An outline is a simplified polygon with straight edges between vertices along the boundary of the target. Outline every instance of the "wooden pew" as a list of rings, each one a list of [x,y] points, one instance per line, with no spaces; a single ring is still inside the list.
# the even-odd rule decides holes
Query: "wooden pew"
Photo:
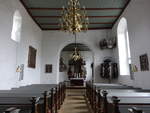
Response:
[[[31,93],[29,94],[25,93],[27,94],[11,93],[6,94],[4,93],[0,94],[0,105],[2,106],[6,106],[10,107],[14,106],[23,108],[21,107],[25,106],[29,106],[30,102],[30,100],[33,95],[37,97],[34,97],[33,99],[35,100],[35,98],[38,98],[36,99],[40,98],[40,102],[37,106],[36,104],[36,109],[38,110],[35,110],[39,112],[38,113],[42,112],[44,113],[48,113],[47,109],[49,105],[48,106],[48,101],[49,97],[51,100],[51,96],[50,98],[49,95],[46,90],[43,94],[44,95],[38,94],[31,94]],[[33,103],[37,102],[37,99],[36,101],[33,101]],[[38,111],[41,109],[43,109],[43,111]]]
[[[125,86],[118,84],[94,84],[94,86],[91,82],[87,82],[89,83],[86,83],[86,91],[87,89],[86,94],[88,99],[89,99],[91,106],[93,109],[95,113],[100,112],[99,109],[100,111],[100,99],[101,95],[100,95],[99,91],[103,89],[110,89],[108,90],[113,89],[125,89],[129,91],[129,89],[131,93],[133,90],[130,90],[134,88],[126,86]]]
[[[136,107],[131,107],[133,108],[128,109],[130,113],[142,113],[144,112],[140,109]]]
[[[114,97],[116,96],[112,97],[113,105],[113,111],[110,113],[121,113],[123,112],[120,112],[119,108],[119,104],[120,100],[119,101],[118,97]],[[143,113],[143,111],[142,110],[135,107],[131,107],[133,108],[127,110],[131,113]],[[127,113],[127,112],[126,111],[126,113]]]
[[[22,97],[20,98],[8,98],[10,99],[6,101],[7,98],[3,98],[3,101],[1,98],[0,101],[1,99],[0,103],[0,107],[10,108],[8,107],[12,106],[10,107],[15,107],[21,109],[27,110],[28,108],[31,112],[32,113],[42,113],[38,111],[38,108],[40,104],[38,103],[40,103],[40,99],[35,97],[30,98],[28,97]]]
[[[124,101],[124,103],[121,103],[117,100],[112,101],[112,103],[111,103],[114,108],[113,111],[113,113],[121,113],[120,112],[119,110],[117,112],[117,108],[119,109],[119,106],[126,105],[131,105],[128,107],[131,107],[135,105],[141,106],[142,104],[142,106],[149,105],[150,103],[149,97],[150,99],[149,93],[145,93],[148,92],[150,92],[149,90],[143,90],[139,88],[135,88],[131,87],[118,85],[114,84],[113,85],[109,84],[101,84],[95,88],[93,87],[91,83],[86,83],[86,89],[87,93],[86,91],[87,99],[88,97],[89,101],[92,101],[89,103],[93,103],[95,104],[93,108],[95,109],[94,112],[97,113],[112,113],[107,111],[109,108],[107,108],[110,103],[108,101],[104,101],[105,100],[107,100],[107,95],[110,98],[110,93],[114,93],[113,94],[112,96],[111,94],[111,98],[113,95],[119,96],[119,98],[123,99]],[[103,96],[101,92],[102,89],[107,90],[107,93],[105,92],[103,92]],[[135,98],[132,101],[131,103],[131,98]],[[121,95],[117,93],[120,93],[121,90],[122,94]],[[132,95],[127,96],[127,93]],[[128,100],[128,103],[125,103],[126,102],[125,100]],[[96,89],[96,94],[94,90]],[[91,102],[94,101],[95,101],[96,99],[96,102]],[[136,113],[136,109],[133,113],[135,112]],[[93,96],[92,97],[92,98],[89,97]],[[100,97],[104,96],[103,97],[103,98]],[[144,101],[141,100],[144,99]],[[126,113],[128,113],[127,110]],[[137,100],[139,101],[134,101]],[[101,106],[102,103],[103,105]],[[127,107],[126,110],[128,109]],[[148,113],[150,112],[149,110]],[[108,93],[108,95],[106,94]],[[147,100],[148,98],[148,102]],[[103,103],[101,102],[103,101]],[[118,104],[118,108],[117,106]],[[103,86],[100,86],[101,85]]]
[[[21,110],[14,107],[11,108],[9,108],[5,110],[5,113],[19,113],[20,111]]]
[[[0,97],[2,97],[0,100],[0,102],[3,97],[2,95],[3,94],[5,95],[6,93],[8,97],[7,98],[11,96],[12,98],[14,94],[14,98],[17,99],[19,98],[17,97],[22,98],[23,98],[22,95],[24,94],[29,97],[34,96],[32,95],[40,96],[41,98],[41,93],[44,92],[45,88],[47,90],[51,89],[51,93],[49,93],[46,91],[45,90],[44,97],[44,113],[48,113],[49,109],[51,109],[51,111],[49,112],[54,113],[52,112],[57,113],[57,111],[59,104],[57,103],[63,103],[58,101],[60,101],[60,99],[57,100],[59,90],[61,90],[62,94],[61,93],[60,98],[64,98],[62,97],[65,90],[64,91],[64,87],[63,87],[59,84],[61,88],[59,89],[55,88],[57,89],[56,91],[53,87],[57,85],[41,85],[37,84],[39,85],[33,85],[25,87],[18,88],[14,88],[10,91],[0,91]],[[4,105],[4,103],[1,103],[1,105]],[[55,107],[55,110],[52,108]],[[9,98],[9,102],[10,104],[10,100]],[[11,103],[10,106],[12,106]],[[49,103],[51,104],[48,104]]]
[[[129,111],[127,110],[129,107],[136,106],[137,106],[145,109],[143,110],[148,112],[146,113],[149,113],[150,111],[150,109],[147,108],[150,107],[150,93],[123,93],[117,94],[114,93],[110,95],[108,94],[109,95],[104,95],[105,97],[104,101],[106,101],[104,102],[108,104],[106,105],[108,109],[112,109],[119,112],[115,112],[117,113],[126,113]],[[119,110],[119,108],[122,109],[121,111],[117,110],[114,109],[117,108],[117,107],[112,107],[114,106],[118,106],[118,108]],[[111,113],[111,111],[107,111],[109,112],[103,112],[106,113]],[[105,109],[103,106],[103,111],[105,111]],[[118,95],[116,96],[111,96],[113,95]],[[116,104],[114,103],[119,102]]]
[[[44,101],[43,104],[47,103],[46,100],[48,99],[46,99],[48,95],[47,95],[45,91],[44,96],[43,98],[42,92],[43,93],[45,89],[49,89],[49,86],[48,88],[42,87],[44,88],[39,88],[39,84],[37,88],[37,86],[35,87],[36,86],[32,87],[28,87],[30,86],[22,88],[25,90],[22,90],[21,88],[10,90],[12,91],[0,91],[0,100],[1,102],[2,98],[6,98],[4,97],[9,98],[5,100],[8,100],[10,102],[11,101],[10,98],[13,98],[17,100],[18,98],[22,98],[27,97],[29,98],[34,96],[39,97],[43,99],[44,97]],[[47,111],[45,110],[47,106],[44,106],[43,110],[44,108],[44,113],[47,113]],[[52,87],[54,87],[53,85]]]

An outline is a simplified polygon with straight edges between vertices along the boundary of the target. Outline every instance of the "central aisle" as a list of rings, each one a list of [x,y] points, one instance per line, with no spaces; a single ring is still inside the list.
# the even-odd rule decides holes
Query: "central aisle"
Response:
[[[66,96],[66,98],[63,105],[62,106],[59,112],[60,113],[91,113],[89,109],[84,95],[85,95],[85,89],[67,89]]]

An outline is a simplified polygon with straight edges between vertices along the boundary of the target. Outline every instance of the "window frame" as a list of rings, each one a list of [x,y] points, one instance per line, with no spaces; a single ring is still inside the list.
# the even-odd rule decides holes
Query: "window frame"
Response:
[[[21,14],[19,10],[16,10],[14,13],[13,17],[13,21],[11,35],[11,40],[12,40],[19,43],[21,39],[21,35],[22,25],[22,18]]]
[[[128,27],[127,23],[127,19],[123,17],[123,18],[120,19],[117,30],[117,39],[118,47],[119,63],[119,67],[120,75],[123,76],[131,76],[131,62],[132,64],[131,56],[130,43],[129,38]],[[123,43],[121,42],[119,38],[125,38],[122,40],[126,42]],[[121,48],[120,44],[121,46],[122,44],[123,50],[126,50],[124,51],[119,50],[121,49]],[[121,53],[125,52],[127,52],[123,54],[125,55],[121,54]],[[125,68],[127,69],[124,69]]]

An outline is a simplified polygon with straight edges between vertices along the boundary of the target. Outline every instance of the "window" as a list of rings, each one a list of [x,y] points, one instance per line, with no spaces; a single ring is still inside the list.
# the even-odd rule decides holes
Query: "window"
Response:
[[[127,24],[127,20],[124,18],[122,18],[119,23],[117,31],[118,35],[118,45],[119,59],[120,75],[130,75],[130,70],[131,58],[130,47],[129,42],[129,38]]]
[[[20,12],[17,10],[16,10],[13,17],[13,24],[12,28],[11,39],[15,41],[16,42],[20,42],[21,30],[22,22],[22,18]]]

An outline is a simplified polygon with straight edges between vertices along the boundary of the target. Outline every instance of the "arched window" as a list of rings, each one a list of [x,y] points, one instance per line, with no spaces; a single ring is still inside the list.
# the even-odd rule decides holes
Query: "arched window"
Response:
[[[130,75],[130,71],[131,57],[130,49],[129,40],[128,29],[127,24],[127,20],[124,18],[122,18],[119,23],[117,31],[118,37],[118,46],[119,58],[120,74],[121,75]]]
[[[17,10],[16,10],[13,17],[13,24],[12,28],[11,39],[15,41],[15,42],[19,42],[20,41],[21,31],[22,21],[22,17],[19,11]]]

